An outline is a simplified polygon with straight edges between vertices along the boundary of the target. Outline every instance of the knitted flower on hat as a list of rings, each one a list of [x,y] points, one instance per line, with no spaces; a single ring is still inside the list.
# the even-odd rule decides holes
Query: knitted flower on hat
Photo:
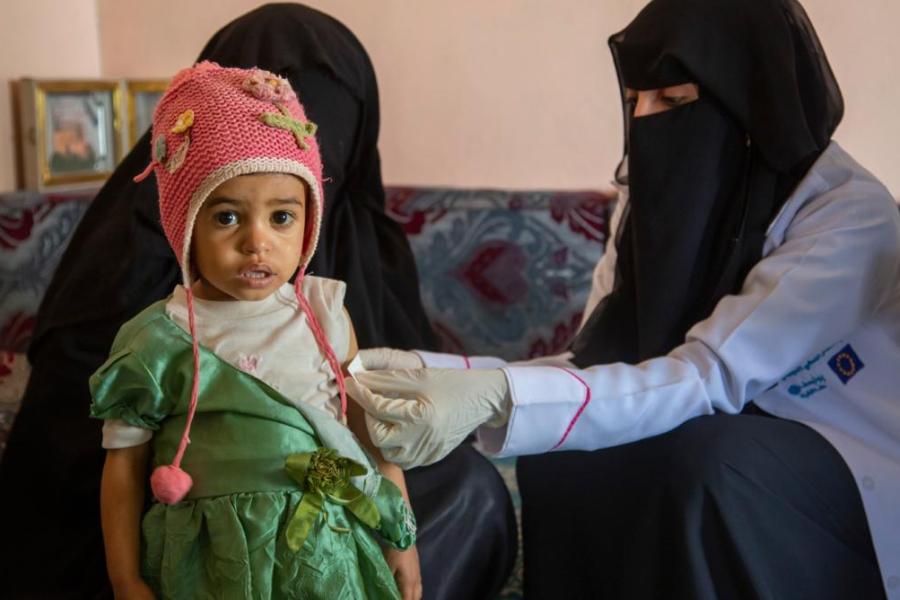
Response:
[[[296,175],[308,184],[311,197],[307,210],[308,227],[300,264],[301,272],[307,266],[317,244],[322,215],[322,163],[315,136],[316,126],[306,118],[305,113],[288,81],[265,70],[224,68],[212,62],[202,62],[178,73],[155,110],[152,132],[152,164],[136,180],[144,179],[153,169],[158,181],[161,222],[167,238],[181,266],[185,285],[190,287],[189,256],[193,226],[200,207],[214,189],[227,180],[237,176],[255,173],[284,173]]]

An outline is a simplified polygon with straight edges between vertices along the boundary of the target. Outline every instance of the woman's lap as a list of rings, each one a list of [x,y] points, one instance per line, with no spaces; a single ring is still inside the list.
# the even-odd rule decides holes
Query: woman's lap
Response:
[[[438,463],[406,471],[407,484],[418,523],[417,543],[422,569],[424,596],[426,600],[485,599],[494,598],[500,592],[512,569],[517,549],[517,531],[515,517],[509,493],[495,467],[468,444],[463,444]]]
[[[694,419],[667,433],[634,443],[593,452],[569,452],[522,458],[517,465],[522,498],[526,596],[535,597],[689,597],[694,598],[737,597],[879,597],[883,590],[863,508],[851,473],[837,452],[817,432],[799,423],[766,416],[718,414]]]

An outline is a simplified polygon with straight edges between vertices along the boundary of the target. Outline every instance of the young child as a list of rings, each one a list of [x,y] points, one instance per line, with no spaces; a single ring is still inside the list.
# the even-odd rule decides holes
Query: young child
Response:
[[[157,174],[162,225],[182,268],[183,282],[169,298],[152,305],[120,328],[107,362],[91,377],[92,416],[104,419],[103,444],[108,450],[101,488],[101,512],[109,575],[117,597],[216,598],[400,598],[419,598],[421,589],[414,523],[401,470],[385,461],[370,442],[361,409],[346,406],[342,371],[357,353],[353,327],[343,306],[344,283],[303,274],[318,242],[323,200],[321,162],[314,130],[287,81],[265,71],[225,68],[206,62],[178,73],[154,114],[152,163],[137,179]],[[156,499],[141,521],[148,462],[152,462],[151,488]],[[344,421],[370,451],[364,452]],[[379,541],[393,546],[383,553]]]

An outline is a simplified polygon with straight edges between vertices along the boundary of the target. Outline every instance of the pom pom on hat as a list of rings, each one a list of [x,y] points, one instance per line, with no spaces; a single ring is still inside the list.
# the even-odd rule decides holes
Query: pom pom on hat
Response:
[[[161,502],[167,504],[174,504],[181,501],[187,494],[192,486],[192,479],[189,474],[180,468],[174,465],[163,465],[154,469],[150,479],[151,487],[154,496]]]

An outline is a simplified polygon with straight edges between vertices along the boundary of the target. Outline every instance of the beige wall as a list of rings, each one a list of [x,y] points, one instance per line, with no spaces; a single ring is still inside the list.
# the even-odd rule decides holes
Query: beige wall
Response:
[[[568,10],[548,12],[549,0],[458,0],[454,2],[395,0],[312,0],[308,3],[341,19],[358,35],[372,56],[379,79],[382,111],[381,151],[386,182],[519,187],[595,187],[606,183],[610,167],[620,149],[620,117],[615,106],[614,76],[606,49],[605,32],[629,20],[636,2],[567,1]],[[216,27],[259,3],[245,0],[178,3],[179,9],[158,11],[157,5],[133,0],[99,0],[101,47],[105,73],[112,76],[168,74],[190,62]],[[172,28],[164,37],[158,32]]]
[[[606,35],[628,23],[644,0],[421,0],[309,0],[310,4],[336,16],[356,32],[372,56],[379,79],[382,98],[382,152],[385,180],[390,183],[446,184],[463,186],[593,188],[606,185],[621,150],[621,128],[615,81],[606,44]],[[900,4],[893,0],[864,0],[855,4],[839,0],[805,0],[805,5],[818,29],[845,94],[848,110],[836,138],[900,195],[900,144],[900,119],[893,113],[900,104],[900,61],[891,58],[900,54],[900,39],[892,32],[900,17]],[[208,37],[223,23],[260,3],[248,0],[161,0],[151,3],[135,0],[96,0],[101,63],[103,76],[167,76],[193,60]],[[44,0],[34,3],[45,7],[92,6],[90,1]],[[43,47],[48,56],[69,55],[68,47],[57,42]],[[44,16],[58,22],[65,20],[57,10]],[[86,28],[82,45],[96,47]],[[69,60],[64,69],[84,68]],[[0,104],[0,120],[8,121]],[[23,42],[22,52],[33,47]]]
[[[16,184],[14,150],[15,146],[11,82],[23,76],[73,78],[96,78],[102,74],[98,40],[97,6],[95,0],[0,0],[0,90],[0,191],[13,189]]]

